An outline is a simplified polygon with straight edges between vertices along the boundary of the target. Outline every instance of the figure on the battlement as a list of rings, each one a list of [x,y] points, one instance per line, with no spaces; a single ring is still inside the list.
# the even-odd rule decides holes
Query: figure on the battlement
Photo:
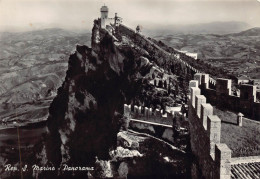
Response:
[[[136,29],[136,33],[141,33],[141,26],[139,25],[137,25]]]

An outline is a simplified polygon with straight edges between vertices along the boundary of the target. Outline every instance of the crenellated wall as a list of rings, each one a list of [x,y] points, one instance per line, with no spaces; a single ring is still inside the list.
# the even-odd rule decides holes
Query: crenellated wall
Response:
[[[164,80],[154,79],[153,81],[153,85],[156,87],[167,89],[169,87],[170,81],[168,80]]]
[[[152,108],[143,107],[135,105],[133,106],[125,104],[124,105],[124,116],[135,119],[157,123],[162,124],[173,126],[173,116],[175,116],[171,113],[166,112],[168,113],[163,114],[163,111],[158,109],[152,110]]]
[[[192,80],[190,84],[191,97],[189,103],[189,112],[190,136],[191,150],[198,160],[199,166],[201,170],[204,177],[211,179],[226,179],[230,178],[231,170],[230,160],[231,158],[231,151],[226,144],[220,143],[221,131],[221,121],[217,115],[213,115],[213,107],[207,101],[205,96],[201,95],[201,91],[198,87],[198,81]]]
[[[249,117],[255,120],[260,120],[260,103],[256,102],[256,86],[244,84],[243,83],[240,87],[240,96],[235,96],[231,94],[231,82],[233,82],[229,79],[218,78],[216,81],[216,90],[212,89],[209,88],[209,78],[208,74],[207,74],[198,73],[194,75],[194,80],[199,82],[198,83],[198,84],[201,90],[201,93],[207,97],[208,101],[208,102],[221,108],[223,108],[237,112],[240,112]]]
[[[124,116],[128,118],[129,120],[129,127],[136,130],[143,132],[145,132],[165,140],[173,143],[174,141],[173,134],[174,134],[173,130],[173,126],[174,118],[172,113],[167,113],[163,114],[162,111],[163,110],[155,109],[153,112],[152,108],[143,107],[139,106],[133,106],[125,104],[124,105]]]

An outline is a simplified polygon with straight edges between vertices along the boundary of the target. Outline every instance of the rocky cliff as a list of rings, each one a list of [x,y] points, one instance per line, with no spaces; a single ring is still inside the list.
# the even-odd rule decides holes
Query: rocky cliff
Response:
[[[176,95],[170,95],[168,90],[156,90],[156,88],[151,82],[153,74],[156,77],[165,74],[164,70],[153,62],[155,59],[154,51],[144,48],[132,40],[133,38],[125,36],[119,32],[115,34],[100,28],[99,21],[95,19],[92,31],[92,38],[91,47],[77,45],[75,53],[70,56],[65,80],[62,85],[58,90],[57,95],[54,99],[49,109],[48,128],[47,141],[45,142],[47,159],[44,164],[54,165],[57,168],[65,164],[72,166],[93,166],[96,160],[109,160],[111,156],[109,152],[116,148],[117,140],[117,135],[124,122],[123,113],[123,104],[129,103],[157,107],[163,106],[163,103],[172,102]]]
[[[25,177],[48,178],[86,178],[87,174],[97,177],[135,176],[156,174],[161,177],[161,169],[167,169],[165,175],[170,176],[168,170],[173,175],[183,175],[187,167],[184,161],[185,154],[175,155],[171,146],[167,144],[151,149],[154,145],[158,146],[162,141],[127,131],[122,133],[122,129],[126,129],[127,123],[126,119],[122,116],[124,104],[130,104],[165,110],[166,106],[171,107],[183,101],[184,91],[177,74],[182,70],[182,66],[172,64],[165,52],[145,37],[124,26],[115,28],[113,32],[100,28],[100,22],[95,20],[92,32],[91,47],[83,45],[77,45],[75,51],[70,55],[65,79],[58,79],[63,82],[49,108],[47,124],[43,121],[38,127],[36,123],[21,129],[21,151],[16,146],[10,150],[4,149],[10,145],[10,140],[5,138],[5,146],[0,146],[1,152],[0,160],[4,165],[10,163],[17,167],[26,165],[30,168],[24,172],[7,172],[0,166],[0,175],[4,178],[12,177],[17,178],[21,173]],[[63,170],[65,165],[72,167],[94,167],[95,171],[87,172],[86,170],[78,172],[72,169]],[[22,163],[17,162],[19,152],[22,153]],[[32,111],[37,115],[41,115],[40,111]],[[34,170],[33,165],[37,165],[39,169]],[[176,165],[172,160],[177,161],[181,164]],[[15,128],[8,133],[17,132]],[[44,102],[38,105],[47,106]],[[167,168],[170,162],[171,168]],[[33,130],[28,131],[27,127]],[[173,70],[177,75],[173,75]],[[60,86],[58,82],[55,86]],[[53,98],[48,99],[48,103]]]
[[[77,165],[92,165],[96,156],[100,159],[107,159],[109,150],[116,145],[116,136],[119,130],[123,104],[132,100],[142,89],[142,85],[144,82],[144,75],[148,73],[151,67],[142,56],[143,52],[139,49],[133,47],[129,44],[119,41],[105,30],[99,28],[98,21],[95,21],[92,33],[92,48],[78,45],[74,54],[69,57],[69,64],[65,79],[50,107],[49,111],[48,126],[48,141],[46,145],[48,159],[54,166],[59,166],[63,163]]]

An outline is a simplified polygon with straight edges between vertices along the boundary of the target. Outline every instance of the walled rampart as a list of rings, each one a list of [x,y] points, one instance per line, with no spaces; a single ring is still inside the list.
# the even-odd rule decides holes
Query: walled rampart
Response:
[[[161,88],[168,89],[170,82],[169,80],[155,79],[153,80],[152,81],[154,86],[157,87]]]
[[[152,110],[152,108],[143,107],[135,105],[133,106],[125,104],[124,105],[124,116],[135,119],[157,123],[162,124],[173,126],[173,114],[168,112],[164,114],[163,115],[163,110],[159,110],[159,109]]]
[[[137,33],[133,30],[122,24],[120,24],[119,28],[119,32],[124,35],[127,36],[135,41],[136,43],[147,51],[154,56],[157,57],[163,58],[165,60],[170,57],[170,53],[166,52],[165,50],[161,48],[157,45],[144,36],[139,33]],[[159,61],[158,62],[159,64]]]
[[[139,33],[136,33],[135,31],[128,27],[122,24],[120,24],[119,28],[119,32],[120,32],[128,36],[133,39],[142,40],[143,40],[144,45],[148,45],[148,46],[152,45],[155,50],[159,50],[160,52],[165,54],[166,55],[170,55],[170,53],[166,51],[150,40],[143,35]]]
[[[173,133],[173,122],[174,118],[172,113],[167,113],[163,114],[162,110],[157,109],[153,110],[150,108],[133,105],[130,105],[124,104],[124,116],[128,118],[130,120],[129,122],[129,126],[134,129],[146,132],[166,140],[170,142],[174,142]]]
[[[208,74],[206,74],[198,73],[194,75],[194,80],[197,81],[199,86],[201,90],[201,94],[205,95],[207,98],[208,102],[219,107],[219,108],[223,108],[237,112],[240,112],[252,119],[260,121],[260,103],[256,102],[256,86],[244,84],[243,83],[240,87],[240,96],[235,96],[231,94],[231,80],[229,79],[218,78],[216,81],[216,90],[212,89],[209,88],[209,81]]]
[[[230,160],[231,158],[231,151],[226,144],[220,143],[221,127],[221,120],[215,115],[213,115],[213,108],[207,101],[206,97],[200,94],[202,92],[198,87],[198,81],[191,81],[190,84],[191,97],[189,103],[189,112],[190,136],[191,148],[193,153],[198,160],[199,166],[201,170],[204,177],[212,179],[226,179],[230,178],[231,170]]]
[[[151,54],[157,58],[157,57],[163,59],[163,61],[158,61],[158,64],[162,65],[163,64],[164,64],[166,60],[171,60],[178,61],[184,65],[194,73],[201,73],[200,71],[190,65],[186,62],[181,59],[180,56],[177,56],[166,51],[150,40],[144,36],[139,33],[136,33],[135,31],[128,27],[122,24],[120,24],[119,28],[119,32],[124,35],[129,37],[130,38],[135,40],[136,42],[137,43]],[[213,78],[209,77],[209,84],[214,87],[216,85],[216,81]]]
[[[251,170],[249,166],[254,166],[260,161],[260,156],[241,157],[231,158],[231,151],[226,144],[220,143],[221,133],[221,120],[215,115],[213,115],[213,107],[208,103],[208,99],[205,98],[205,96],[201,95],[201,91],[198,87],[198,81],[192,80],[190,83],[191,98],[189,104],[189,113],[190,135],[191,150],[196,157],[203,176],[206,178],[215,179],[222,178],[220,179],[237,178],[252,178],[249,176],[254,176],[257,178],[259,176],[256,170]],[[245,162],[248,166],[242,166]],[[247,171],[250,171],[250,175],[248,175]]]

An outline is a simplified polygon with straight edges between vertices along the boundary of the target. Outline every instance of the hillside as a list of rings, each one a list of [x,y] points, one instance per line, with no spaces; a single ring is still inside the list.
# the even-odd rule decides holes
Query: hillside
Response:
[[[43,30],[19,33],[11,33],[5,32],[0,34],[0,47],[1,51],[0,56],[0,88],[1,118],[8,121],[12,118],[14,107],[18,107],[16,111],[19,116],[21,121],[27,120],[29,115],[31,120],[37,120],[43,117],[46,118],[48,106],[55,95],[58,87],[60,86],[65,76],[65,73],[68,66],[67,59],[71,51],[75,50],[76,43],[89,44],[91,33],[79,34],[59,29],[46,29]],[[45,110],[38,112],[38,105],[40,108],[45,105]],[[25,110],[29,113],[24,113]]]
[[[259,70],[260,60],[260,32],[259,28],[253,28],[248,30],[237,33],[228,34],[224,35],[208,34],[190,34],[168,35],[158,35],[153,38],[157,40],[161,41],[170,46],[176,49],[192,52],[198,53],[199,58],[207,63],[215,66],[220,67],[226,70],[231,74],[243,74],[248,75],[253,78],[260,78]],[[247,59],[249,50],[249,60]]]

